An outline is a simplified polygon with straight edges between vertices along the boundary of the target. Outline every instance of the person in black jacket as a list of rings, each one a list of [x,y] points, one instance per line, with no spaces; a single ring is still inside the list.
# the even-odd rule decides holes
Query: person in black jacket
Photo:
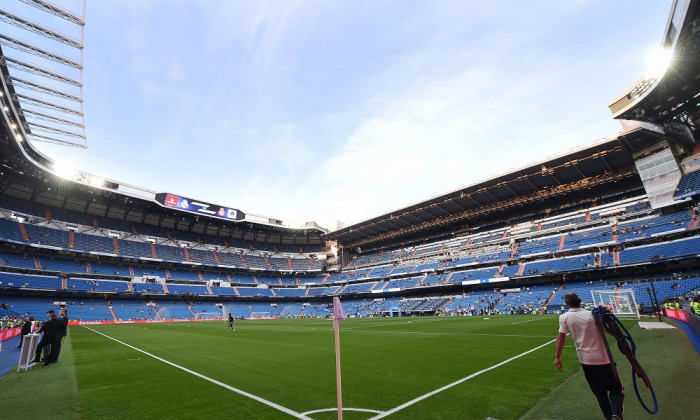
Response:
[[[22,326],[21,333],[20,342],[17,348],[21,348],[24,336],[30,333],[31,331],[34,319],[33,317],[29,318],[25,317],[24,319],[24,323]]]
[[[49,361],[52,363],[56,363],[60,353],[61,348],[62,340],[67,334],[67,328],[69,320],[66,308],[61,308],[59,312],[60,316],[59,320],[65,324],[66,328],[63,332],[60,339],[55,346],[57,347],[55,352],[51,351],[56,355]]]
[[[49,345],[51,350],[47,356],[45,351],[44,361],[46,366],[55,358],[55,354],[58,349],[57,345],[63,336],[63,333],[66,329],[66,325],[60,319],[59,320],[54,310],[47,311],[49,318],[49,320],[45,322],[37,332],[38,333],[44,333],[42,338],[37,347],[35,356],[34,363],[38,363],[42,360],[41,357],[42,351],[45,346]]]

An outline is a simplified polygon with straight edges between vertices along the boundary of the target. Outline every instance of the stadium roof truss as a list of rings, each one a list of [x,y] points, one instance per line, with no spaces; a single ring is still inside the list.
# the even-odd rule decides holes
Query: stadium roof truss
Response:
[[[623,94],[608,105],[615,119],[642,121],[666,126],[673,121],[688,125],[691,130],[695,133],[700,109],[700,7],[697,0],[675,0],[667,24],[661,47],[668,55],[668,64],[663,70],[649,72]]]
[[[80,13],[75,13],[42,0],[15,0],[10,12],[5,2],[0,8],[0,65],[3,81],[7,91],[13,92],[9,99],[18,118],[15,136],[18,141],[26,139],[78,147],[87,148],[83,107],[82,83],[85,0],[79,0],[81,7]]]
[[[484,216],[494,215],[528,205],[537,204],[541,208],[554,207],[564,196],[584,190],[605,188],[615,183],[622,182],[630,188],[639,188],[641,183],[634,167],[634,154],[660,141],[664,136],[662,132],[646,128],[639,128],[627,133],[595,141],[578,149],[460,189],[324,235],[327,239],[334,240],[347,247],[373,247],[388,241],[395,243],[415,235],[448,234],[471,225],[476,220]]]

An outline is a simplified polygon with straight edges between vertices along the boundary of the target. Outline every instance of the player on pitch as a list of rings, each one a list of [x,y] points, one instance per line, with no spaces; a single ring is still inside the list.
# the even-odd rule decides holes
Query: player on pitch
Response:
[[[234,322],[234,318],[230,312],[228,315],[228,326],[226,332],[229,332],[229,330],[233,332],[235,332]]]

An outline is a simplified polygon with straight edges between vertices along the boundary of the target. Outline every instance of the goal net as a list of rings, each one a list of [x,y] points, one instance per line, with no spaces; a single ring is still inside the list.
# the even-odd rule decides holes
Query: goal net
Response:
[[[639,319],[640,317],[634,293],[634,291],[630,289],[619,289],[615,290],[591,290],[594,306],[602,306],[608,309],[619,318],[634,318]]]

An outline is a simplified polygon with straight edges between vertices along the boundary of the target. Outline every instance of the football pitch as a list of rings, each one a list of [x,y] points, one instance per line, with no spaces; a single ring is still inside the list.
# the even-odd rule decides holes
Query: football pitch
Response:
[[[26,390],[47,399],[57,412],[50,418],[121,419],[145,418],[337,419],[334,338],[331,319],[297,319],[293,320],[237,321],[235,333],[227,332],[225,322],[200,322],[72,326],[58,364],[47,367],[39,366],[25,373],[11,373],[0,379],[5,401],[20,400]],[[564,372],[557,371],[553,365],[558,316],[499,316],[486,320],[481,317],[445,317],[348,319],[340,325],[344,419],[529,419],[602,419],[583,376],[569,337],[563,356]],[[643,331],[630,321],[631,333],[637,342],[639,359],[655,386],[662,414],[682,414],[694,409],[691,396],[682,394],[698,387],[698,356],[680,329]],[[635,397],[627,360],[613,348],[626,389],[626,418],[655,418],[642,410]],[[2,411],[20,410],[11,418],[29,418],[31,412],[10,402]],[[642,395],[650,399],[641,381]]]

